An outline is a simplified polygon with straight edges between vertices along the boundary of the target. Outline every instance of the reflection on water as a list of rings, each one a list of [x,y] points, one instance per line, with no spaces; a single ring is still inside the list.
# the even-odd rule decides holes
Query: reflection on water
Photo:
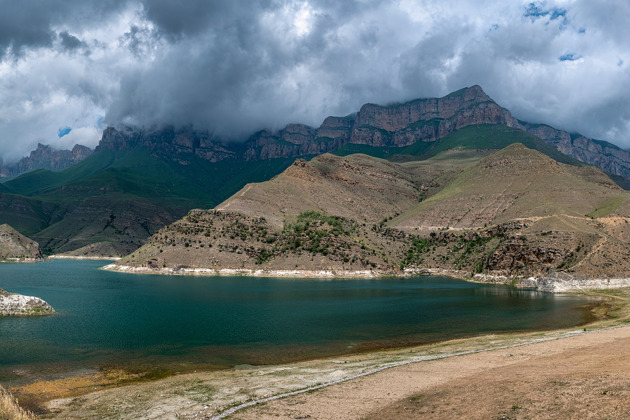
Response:
[[[97,368],[107,364],[166,366],[177,371],[192,367],[218,368],[243,364],[276,363],[385,347],[400,346],[491,332],[561,328],[584,323],[587,315],[579,308],[589,300],[578,296],[550,294],[501,286],[469,283],[448,278],[433,277],[335,280],[284,279],[235,277],[188,277],[122,274],[98,270],[103,262],[58,260],[29,265],[5,264],[0,266],[0,287],[10,291],[44,298],[58,311],[57,315],[40,318],[0,318],[0,382],[10,380],[21,370],[42,372]]]

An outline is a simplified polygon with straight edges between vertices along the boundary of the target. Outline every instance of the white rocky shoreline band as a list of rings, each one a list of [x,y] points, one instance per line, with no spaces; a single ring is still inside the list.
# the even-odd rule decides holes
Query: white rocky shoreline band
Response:
[[[26,296],[14,293],[10,293],[0,289],[0,316],[34,316],[47,315],[55,313],[54,309],[46,302],[38,297]]]
[[[101,267],[105,270],[129,273],[146,274],[217,276],[285,277],[308,278],[355,278],[406,277],[416,275],[437,275],[446,276],[473,282],[484,283],[509,284],[519,288],[526,288],[555,293],[570,292],[598,289],[597,290],[630,287],[630,278],[591,279],[587,278],[577,278],[565,273],[560,273],[544,277],[515,277],[503,275],[483,274],[476,274],[471,277],[470,272],[444,269],[406,269],[402,272],[370,270],[275,270],[265,269],[237,269],[225,268],[221,269],[180,267],[175,268],[167,267],[161,268],[139,267],[113,264]]]
[[[160,268],[138,267],[114,264],[110,264],[101,268],[106,270],[130,273],[147,274],[186,275],[213,276],[242,276],[265,277],[290,277],[313,278],[376,278],[394,274],[388,274],[371,270],[280,270],[258,269],[237,269],[225,268],[221,269],[207,268],[194,268],[184,267],[172,268],[168,267]]]
[[[93,260],[97,261],[104,260],[108,260],[117,261],[121,259],[121,257],[111,256],[78,256],[58,254],[48,256],[49,259],[56,259],[79,260]]]

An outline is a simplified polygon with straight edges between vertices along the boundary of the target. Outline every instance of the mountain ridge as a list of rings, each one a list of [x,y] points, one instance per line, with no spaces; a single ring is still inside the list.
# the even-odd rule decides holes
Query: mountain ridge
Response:
[[[377,147],[401,148],[422,142],[435,143],[457,130],[473,125],[491,125],[498,124],[524,131],[537,137],[564,154],[586,163],[595,165],[614,175],[630,178],[630,153],[610,143],[556,129],[548,125],[525,122],[513,117],[510,111],[500,106],[477,85],[458,90],[440,98],[423,98],[387,105],[365,104],[356,112],[343,117],[331,116],[325,118],[318,128],[292,122],[279,131],[260,130],[241,143],[227,143],[207,132],[200,132],[187,128],[176,129],[172,127],[155,130],[142,130],[108,127],[103,133],[103,137],[96,150],[122,150],[140,146],[163,155],[186,162],[186,156],[194,155],[213,162],[229,159],[241,159],[247,161],[255,161],[276,158],[289,158],[333,152],[347,145],[361,145]]]

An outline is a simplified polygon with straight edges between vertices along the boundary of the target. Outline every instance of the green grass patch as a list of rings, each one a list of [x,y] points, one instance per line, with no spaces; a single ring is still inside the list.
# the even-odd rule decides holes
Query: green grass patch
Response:
[[[626,197],[620,196],[621,197],[616,197],[606,202],[600,206],[590,213],[586,214],[586,217],[590,217],[595,219],[606,216],[617,210],[621,205],[627,201]]]

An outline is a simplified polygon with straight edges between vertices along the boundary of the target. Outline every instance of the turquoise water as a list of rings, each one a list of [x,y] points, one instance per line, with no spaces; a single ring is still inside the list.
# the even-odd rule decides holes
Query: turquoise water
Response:
[[[45,376],[84,369],[97,369],[105,365],[160,367],[174,371],[197,368],[220,368],[243,364],[277,363],[386,347],[401,346],[490,332],[551,329],[577,325],[586,321],[585,298],[518,290],[509,287],[475,284],[442,277],[391,278],[373,280],[341,280],[135,275],[97,270],[106,262],[56,260],[37,264],[0,264],[0,288],[13,292],[41,297],[58,310],[54,316],[34,318],[0,318],[0,383],[34,375]]]

